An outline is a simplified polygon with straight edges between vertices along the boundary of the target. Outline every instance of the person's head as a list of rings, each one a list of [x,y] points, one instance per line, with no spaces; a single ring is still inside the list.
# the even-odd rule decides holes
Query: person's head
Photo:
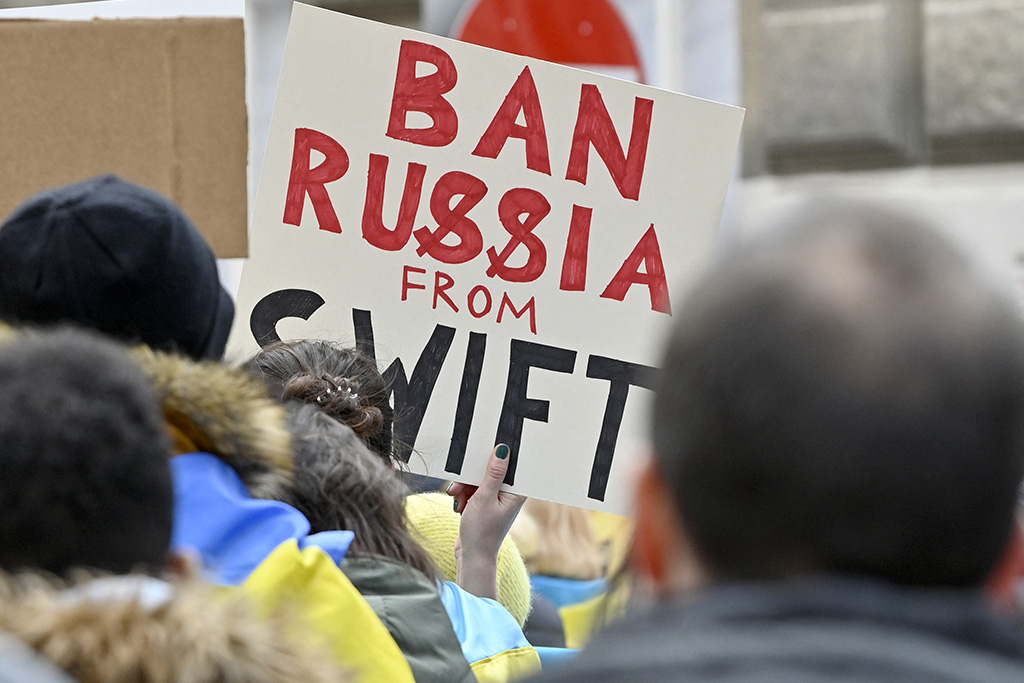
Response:
[[[676,516],[667,535],[682,539],[706,580],[767,579],[812,572],[835,572],[868,575],[903,584],[958,586],[981,584],[997,561],[1009,535],[1024,459],[1024,329],[1014,304],[987,281],[974,265],[919,218],[875,206],[819,199],[789,214],[781,226],[724,258],[693,290],[673,324],[653,412],[654,466],[643,479],[640,495],[667,502]],[[640,516],[650,531],[651,508],[639,499]]]
[[[235,309],[230,296],[220,284],[214,253],[191,221],[174,203],[155,192],[108,174],[39,193],[24,203],[0,225],[0,318],[17,323],[74,323],[129,341],[139,341],[158,349],[178,351],[195,358],[219,359],[223,355]]]
[[[166,565],[171,541],[173,497],[169,463],[170,451],[159,402],[146,375],[118,344],[83,331],[61,330],[48,333],[17,336],[0,344],[0,568],[6,570],[41,569],[61,576],[78,567],[119,574],[137,570],[158,572]]]
[[[394,412],[388,401],[389,392],[387,384],[372,358],[354,348],[323,340],[299,340],[272,344],[259,351],[247,364],[249,371],[266,383],[273,397],[282,400],[296,400],[315,404],[321,411],[352,429],[379,458],[390,465],[392,461]]]
[[[429,555],[415,540],[407,528],[404,506],[406,487],[377,455],[372,453],[353,431],[313,405],[293,401],[288,404],[294,451],[294,482],[284,498],[308,519],[313,532],[347,530],[354,532],[353,548],[394,559],[434,578],[438,573]]]
[[[537,499],[528,499],[510,532],[521,552],[530,574],[537,574],[583,580],[597,579],[604,574],[605,562],[590,513],[584,509]],[[526,552],[524,546],[530,547],[531,552]]]

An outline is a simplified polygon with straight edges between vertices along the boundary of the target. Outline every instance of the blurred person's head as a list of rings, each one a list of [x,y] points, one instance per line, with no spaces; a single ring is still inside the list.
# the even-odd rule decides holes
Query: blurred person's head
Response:
[[[214,253],[192,222],[174,203],[155,192],[108,174],[40,193],[23,203],[0,226],[0,318],[17,323],[72,323],[161,350],[174,350],[196,358],[219,359],[223,355],[235,307],[220,283]]]
[[[537,499],[530,499],[526,503],[510,532],[521,552],[529,573],[581,580],[592,580],[603,576],[605,571],[605,561],[589,511],[584,509]]]
[[[323,340],[299,340],[272,344],[259,351],[247,364],[249,371],[268,385],[272,397],[282,400],[295,400],[315,404],[322,412],[352,429],[379,458],[390,465],[392,461],[394,412],[390,405],[388,387],[373,358],[354,348]]]
[[[1024,328],[1014,304],[987,281],[971,262],[919,218],[876,206],[821,201],[805,204],[773,230],[726,257],[695,287],[677,316],[666,349],[653,414],[654,461],[640,480],[637,561],[664,586],[719,580],[770,579],[819,571],[866,575],[904,584],[964,586],[981,584],[992,570],[1008,540],[1024,461]]]
[[[119,574],[138,570],[157,573],[166,565],[171,541],[173,497],[169,464],[170,448],[159,403],[148,378],[119,344],[83,331],[61,330],[48,333],[18,335],[0,344],[0,568],[5,570],[40,569],[62,576],[79,567]]]
[[[293,401],[288,404],[294,452],[294,481],[284,498],[308,519],[313,533],[336,530],[351,530],[354,534],[353,549],[384,556],[416,569],[433,578],[438,572],[427,551],[418,544],[407,527],[404,505],[407,488],[378,455],[372,453],[354,431],[314,405]]]

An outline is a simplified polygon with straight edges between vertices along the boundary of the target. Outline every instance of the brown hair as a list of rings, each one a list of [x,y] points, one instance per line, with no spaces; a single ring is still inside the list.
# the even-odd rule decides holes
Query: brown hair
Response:
[[[323,340],[300,340],[272,344],[259,351],[245,366],[252,374],[266,383],[273,397],[285,401],[293,399],[315,405],[325,414],[351,428],[373,452],[390,465],[392,461],[394,412],[388,401],[389,391],[387,384],[372,358],[354,348]]]
[[[589,513],[583,509],[530,498],[524,510],[538,525],[537,549],[526,562],[530,573],[592,581],[603,576],[605,563]]]
[[[355,533],[354,548],[394,559],[422,572],[433,579],[440,575],[429,555],[414,539],[406,525],[404,498],[408,491],[399,478],[371,452],[350,428],[329,417],[312,405],[293,402],[289,404],[295,454],[295,478],[291,493],[283,499],[304,514],[310,523],[312,531],[349,530]]]

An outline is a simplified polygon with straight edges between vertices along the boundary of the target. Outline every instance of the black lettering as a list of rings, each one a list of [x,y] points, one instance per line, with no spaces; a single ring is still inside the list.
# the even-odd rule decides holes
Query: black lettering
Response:
[[[470,332],[465,362],[456,410],[451,442],[444,470],[449,473],[460,474],[464,461],[478,393],[486,347],[486,334]]]
[[[376,361],[374,336],[370,311],[358,309],[353,309],[352,318],[357,350],[363,353]]]
[[[588,498],[604,501],[617,439],[630,386],[639,386],[653,391],[657,376],[657,369],[648,366],[597,356],[589,356],[587,378],[610,380],[610,387],[589,484]]]
[[[437,325],[414,367],[411,378],[407,377],[402,360],[397,357],[382,374],[391,392],[395,417],[394,428],[396,457],[407,463],[414,447],[432,393],[455,334],[455,328]],[[374,359],[375,353],[371,312],[354,308],[353,315],[357,348]]]
[[[513,485],[524,420],[528,419],[541,422],[548,422],[549,402],[545,400],[527,398],[527,392],[530,369],[534,367],[564,373],[572,373],[575,363],[576,351],[513,339],[510,346],[510,362],[508,379],[495,442],[507,444],[511,451],[511,458],[505,480],[506,484]]]
[[[310,290],[294,289],[286,289],[274,292],[263,297],[254,307],[250,316],[250,330],[259,346],[263,348],[273,343],[282,342],[276,330],[277,323],[286,318],[295,317],[307,320],[326,302],[320,295]]]

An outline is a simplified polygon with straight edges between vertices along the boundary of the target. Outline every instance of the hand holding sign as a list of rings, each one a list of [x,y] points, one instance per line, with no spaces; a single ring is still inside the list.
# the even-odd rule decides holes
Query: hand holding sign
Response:
[[[476,596],[497,599],[496,577],[498,552],[505,537],[526,501],[526,497],[501,490],[508,468],[510,451],[508,445],[500,444],[494,448],[486,468],[484,478],[478,487],[456,482],[450,486],[446,492],[454,498],[454,510],[462,514],[459,536],[455,546],[457,565],[457,584]]]

